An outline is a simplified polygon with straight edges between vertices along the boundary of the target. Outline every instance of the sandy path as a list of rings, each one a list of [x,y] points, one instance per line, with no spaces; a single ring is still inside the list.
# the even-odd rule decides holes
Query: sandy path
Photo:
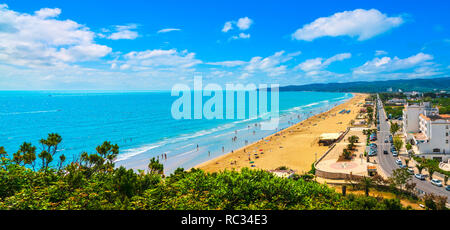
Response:
[[[252,165],[249,161],[249,153],[255,167],[254,168],[270,170],[282,166],[286,166],[297,171],[297,173],[301,173],[309,171],[316,158],[316,153],[318,158],[329,148],[327,147],[318,145],[318,138],[323,133],[327,133],[344,132],[349,125],[351,120],[355,118],[360,110],[359,103],[363,102],[367,95],[361,94],[354,94],[355,96],[347,102],[337,106],[326,112],[314,116],[264,139],[270,141],[260,141],[238,150],[213,159],[194,167],[199,168],[209,172],[223,171],[225,169],[239,169],[245,167],[249,167]],[[351,110],[350,114],[338,114],[342,109]],[[259,158],[255,159],[254,153],[258,153]],[[260,149],[262,149],[263,154],[260,154]]]

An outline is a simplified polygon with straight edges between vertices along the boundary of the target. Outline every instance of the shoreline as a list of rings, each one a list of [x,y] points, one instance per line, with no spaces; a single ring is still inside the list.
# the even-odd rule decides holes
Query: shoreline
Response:
[[[317,154],[318,159],[329,147],[319,146],[313,146],[314,142],[303,143],[299,142],[297,146],[293,146],[296,142],[298,138],[291,138],[295,136],[299,137],[306,134],[306,139],[318,139],[317,133],[319,130],[311,131],[310,128],[326,123],[330,123],[330,117],[345,116],[341,119],[349,122],[345,122],[340,121],[341,125],[337,127],[330,127],[326,130],[330,132],[344,131],[348,126],[350,120],[355,118],[358,112],[355,105],[363,100],[367,94],[356,93],[352,93],[352,98],[324,112],[312,116],[304,120],[276,132],[248,145],[201,163],[189,169],[196,168],[201,169],[207,172],[219,172],[217,171],[240,169],[246,167],[252,168],[249,162],[253,161],[254,168],[268,170],[274,169],[280,166],[286,166],[289,168],[294,169],[297,173],[309,171],[315,159],[311,162],[311,155],[308,159],[304,159],[308,167],[304,168],[305,164],[298,165],[291,161],[293,157],[299,159],[303,158],[294,152],[298,150],[302,151],[306,144],[310,144],[310,147],[315,147],[316,152],[312,153],[313,157]],[[352,110],[349,114],[342,114],[336,115],[338,111],[344,108]],[[289,146],[287,150],[283,145]],[[318,122],[315,124],[311,123]]]

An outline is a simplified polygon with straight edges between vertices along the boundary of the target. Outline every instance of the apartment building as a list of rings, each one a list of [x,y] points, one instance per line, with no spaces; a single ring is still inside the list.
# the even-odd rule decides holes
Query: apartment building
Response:
[[[427,158],[433,158],[442,161],[448,161],[450,158],[450,115],[440,115],[438,108],[432,108],[429,103],[421,103],[423,104],[407,105],[403,111],[403,121],[404,133],[408,141],[409,140],[413,140],[416,145],[420,155]]]

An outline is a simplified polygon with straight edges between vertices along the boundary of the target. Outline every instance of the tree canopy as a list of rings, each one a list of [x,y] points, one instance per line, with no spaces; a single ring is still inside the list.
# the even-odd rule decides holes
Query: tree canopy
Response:
[[[11,157],[0,147],[0,209],[39,210],[55,209],[103,210],[164,210],[168,209],[191,210],[213,210],[268,209],[272,210],[289,209],[397,209],[403,208],[398,199],[386,199],[353,195],[343,196],[331,188],[301,176],[291,179],[278,177],[267,171],[244,168],[240,171],[225,171],[217,173],[209,173],[196,169],[185,171],[180,168],[165,178],[163,174],[163,163],[151,158],[148,170],[134,170],[121,167],[115,167],[114,160],[119,153],[119,146],[106,142],[97,147],[95,153],[89,154],[85,152],[76,160],[65,163],[65,156],[56,164],[50,164],[61,140],[58,136],[53,135],[41,142],[47,155],[42,157],[44,164],[38,169],[32,167],[36,159],[31,157],[36,149],[29,143],[23,144],[18,152]]]

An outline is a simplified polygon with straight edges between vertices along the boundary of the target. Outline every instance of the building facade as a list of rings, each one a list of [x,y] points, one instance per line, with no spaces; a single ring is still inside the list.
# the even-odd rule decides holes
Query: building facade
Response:
[[[419,152],[418,154],[424,157],[436,159],[442,161],[448,161],[450,158],[450,115],[440,115],[438,108],[432,108],[429,103],[423,103],[418,105],[406,105],[403,114],[403,120],[404,134],[408,140],[413,140]]]

